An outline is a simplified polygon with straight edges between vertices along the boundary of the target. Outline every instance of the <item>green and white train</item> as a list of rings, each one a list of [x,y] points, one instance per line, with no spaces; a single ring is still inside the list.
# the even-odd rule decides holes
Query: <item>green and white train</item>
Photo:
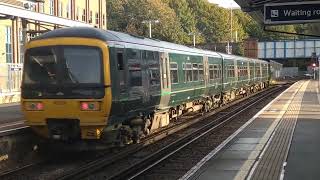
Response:
[[[269,85],[269,67],[268,62],[260,60],[230,55],[188,47],[180,45],[118,32],[101,30],[93,28],[64,28],[49,32],[34,39],[27,46],[23,81],[22,86],[22,101],[28,124],[37,132],[46,138],[76,140],[93,139],[107,141],[117,141],[125,143],[132,140],[136,141],[162,127],[166,126],[172,121],[187,112],[194,111],[207,111],[225,104],[235,99],[263,89]]]

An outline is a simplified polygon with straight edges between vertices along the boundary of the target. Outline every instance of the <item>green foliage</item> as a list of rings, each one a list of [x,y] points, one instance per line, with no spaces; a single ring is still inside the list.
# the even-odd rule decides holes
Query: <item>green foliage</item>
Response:
[[[210,3],[206,0],[107,0],[108,28],[112,30],[125,32],[148,37],[149,32],[148,28],[148,24],[141,22],[151,20],[159,20],[160,24],[152,24],[152,33],[154,38],[177,43],[188,44],[192,44],[192,36],[188,35],[191,33],[200,33],[197,36],[197,44],[202,44],[224,42],[232,40],[235,41],[237,36],[238,42],[249,37],[268,40],[277,39],[292,38],[297,36],[275,33],[270,33],[263,30],[262,26],[252,19],[252,17],[240,10],[232,10],[232,39],[231,36],[231,13],[230,9],[225,9]],[[304,31],[303,26],[294,26],[275,26],[270,28],[277,31],[298,32]],[[316,31],[319,32],[317,28],[312,28]],[[239,52],[243,50],[239,49]]]

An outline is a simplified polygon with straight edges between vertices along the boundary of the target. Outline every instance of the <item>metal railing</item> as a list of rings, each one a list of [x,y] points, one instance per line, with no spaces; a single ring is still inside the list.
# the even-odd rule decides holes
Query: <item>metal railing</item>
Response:
[[[20,89],[22,77],[23,64],[11,63],[0,63],[0,96],[11,95],[20,94]]]

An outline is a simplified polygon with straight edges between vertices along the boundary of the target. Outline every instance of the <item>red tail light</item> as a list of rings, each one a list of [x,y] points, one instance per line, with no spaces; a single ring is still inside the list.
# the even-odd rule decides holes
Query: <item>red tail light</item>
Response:
[[[44,104],[41,102],[25,102],[24,105],[25,109],[29,111],[43,111],[44,109]]]
[[[44,107],[43,103],[37,103],[36,105],[36,109],[39,110],[43,110],[44,108]]]
[[[86,102],[82,102],[81,105],[81,110],[89,110],[89,104]]]

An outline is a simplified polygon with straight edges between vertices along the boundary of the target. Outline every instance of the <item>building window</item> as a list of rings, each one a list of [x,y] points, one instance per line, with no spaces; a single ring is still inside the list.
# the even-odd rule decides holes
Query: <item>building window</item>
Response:
[[[54,15],[54,0],[49,0],[49,13],[50,15]]]
[[[63,15],[63,3],[61,1],[59,4],[59,16],[62,17]]]
[[[171,83],[174,84],[179,82],[178,77],[178,67],[177,63],[170,63],[170,67],[171,79]]]
[[[39,11],[40,13],[44,13],[44,3],[39,3]]]
[[[103,27],[105,24],[105,14],[103,14]]]
[[[67,4],[66,9],[66,17],[69,18],[69,13],[70,15],[69,8],[70,7],[69,4]]]
[[[6,27],[6,42],[5,40],[6,48],[6,63],[12,63],[12,45],[11,40],[12,36],[11,31],[11,27],[7,26]]]
[[[99,13],[96,13],[95,23],[98,24],[99,24]]]
[[[72,14],[71,9],[71,0],[68,1],[68,5],[67,8],[68,6],[67,11],[67,17],[69,18],[70,17],[71,19],[71,12]]]
[[[79,7],[77,7],[76,14],[76,20],[79,20]]]
[[[86,11],[87,10],[83,9],[82,20],[82,21],[86,21]]]
[[[19,45],[20,49],[19,54],[20,63],[23,63],[24,59],[24,44],[23,44],[24,42],[23,37],[23,33],[22,28],[19,28]]]
[[[92,12],[92,11],[90,11],[89,23],[92,23],[92,17],[93,19],[92,15],[93,17]]]

